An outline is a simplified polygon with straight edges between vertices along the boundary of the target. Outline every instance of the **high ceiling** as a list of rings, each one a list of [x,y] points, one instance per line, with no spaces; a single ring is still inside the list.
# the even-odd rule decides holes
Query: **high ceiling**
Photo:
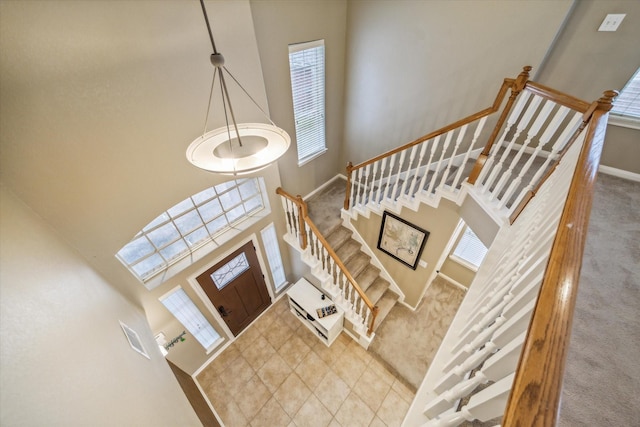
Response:
[[[110,257],[144,225],[169,206],[215,182],[228,179],[201,172],[186,162],[185,151],[190,142],[202,133],[213,68],[208,60],[211,49],[199,1],[106,1],[0,1],[0,98],[1,180],[57,228],[60,233],[87,257]],[[207,6],[218,48],[225,56],[230,69],[259,103],[267,105],[249,2],[208,2]],[[232,94],[235,108],[239,113],[260,114],[245,108],[250,101]],[[239,120],[252,121],[252,115]],[[210,122],[209,129],[220,124]]]

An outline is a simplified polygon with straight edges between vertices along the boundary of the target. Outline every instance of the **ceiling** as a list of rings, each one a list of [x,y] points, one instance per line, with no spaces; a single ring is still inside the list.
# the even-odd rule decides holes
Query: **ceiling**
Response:
[[[199,1],[0,1],[0,170],[2,182],[55,227],[62,236],[89,259],[110,257],[143,226],[168,207],[212,184],[228,179],[201,171],[186,162],[185,151],[190,142],[202,133],[213,69],[209,61],[211,48]],[[218,49],[224,54],[229,68],[259,104],[266,106],[266,97],[250,9],[248,1],[210,2],[207,7]],[[232,90],[231,96],[239,121],[255,121],[263,116],[249,102]],[[208,130],[223,124],[210,119]]]

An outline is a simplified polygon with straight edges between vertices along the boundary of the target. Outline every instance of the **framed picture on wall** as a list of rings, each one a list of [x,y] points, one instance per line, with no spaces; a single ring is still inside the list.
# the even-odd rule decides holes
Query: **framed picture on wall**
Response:
[[[380,250],[386,253],[395,259],[415,270],[429,235],[429,232],[389,212],[384,211],[381,226],[377,247]]]

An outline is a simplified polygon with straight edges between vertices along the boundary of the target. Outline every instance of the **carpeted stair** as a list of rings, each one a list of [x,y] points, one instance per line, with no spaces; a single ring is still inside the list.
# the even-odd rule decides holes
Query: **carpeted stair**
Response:
[[[326,238],[329,244],[344,264],[346,268],[373,304],[378,306],[379,312],[374,327],[374,331],[381,323],[394,306],[398,299],[398,295],[389,288],[389,282],[380,276],[380,270],[370,263],[370,257],[361,250],[361,245],[356,240],[352,238],[352,232],[340,224],[327,233]]]

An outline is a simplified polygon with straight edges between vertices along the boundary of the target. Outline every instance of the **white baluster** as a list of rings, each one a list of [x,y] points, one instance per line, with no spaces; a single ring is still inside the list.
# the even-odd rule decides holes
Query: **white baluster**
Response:
[[[459,129],[455,144],[452,152],[450,156],[444,173],[441,180],[439,187],[441,190],[444,189],[448,177],[455,158],[457,154],[459,148],[466,132],[468,125],[466,124]]]
[[[426,167],[424,173],[420,182],[419,189],[420,192],[424,192],[426,184],[426,181],[428,178],[434,156],[437,149],[439,147],[440,135],[439,135],[431,142],[431,148],[429,158],[426,164]]]
[[[391,185],[391,181],[393,170],[395,165],[396,153],[393,153],[391,157],[389,163],[389,169],[384,193],[384,197],[383,199],[385,200],[389,198],[389,193]]]
[[[373,165],[372,173],[371,177],[371,181],[369,185],[370,187],[370,191],[368,199],[368,203],[373,204],[373,205],[377,204],[377,200],[374,198],[375,188],[376,177],[377,173],[378,165],[379,162],[374,162]]]
[[[527,136],[524,142],[510,163],[508,169],[504,172],[493,190],[492,199],[497,198],[510,178],[516,165],[517,165],[533,137],[536,136],[542,125],[550,113],[554,105],[552,102],[546,102],[533,124],[527,131]],[[521,121],[518,125],[518,129],[522,128],[523,129],[527,128],[537,109],[542,100],[542,98],[538,96],[534,96]],[[511,143],[515,143],[516,138],[515,137]]]
[[[358,197],[357,190],[357,184],[356,186],[358,170],[352,170],[351,175],[351,182],[350,201],[349,208],[350,210],[354,207],[356,206]]]
[[[449,130],[446,135],[445,141],[442,147],[441,154],[435,169],[428,189],[428,193],[432,195],[438,175],[441,171],[442,164],[447,150],[449,146],[454,132]]]
[[[413,179],[411,183],[408,195],[409,199],[415,195],[415,189],[420,171],[422,168],[422,162],[426,151],[427,145],[426,141],[421,144],[421,148],[419,154],[419,156]],[[425,175],[428,168],[428,164],[426,169],[425,167]]]
[[[452,185],[452,189],[456,189],[459,183],[463,172],[470,156],[470,155],[474,148],[479,136],[483,129],[487,119],[487,116],[481,118],[478,122],[470,144],[468,148],[461,164],[457,172]]]
[[[363,177],[363,181],[361,183],[362,188],[361,189],[361,204],[363,207],[366,206],[367,202],[368,202],[367,198],[368,194],[368,180],[370,172],[370,164],[369,164],[364,167]]]
[[[393,187],[391,198],[395,201],[397,199],[398,193],[398,187],[402,174],[402,168],[404,165],[405,158],[406,154],[406,150],[403,150],[401,153],[399,162],[398,167],[398,169]]]
[[[406,169],[404,182],[403,182],[399,198],[406,198],[406,190],[409,183],[411,173],[413,169],[413,163],[415,159],[416,155],[417,145],[414,145],[411,150],[408,165]],[[417,175],[417,170],[416,173]]]
[[[383,180],[384,182],[384,173],[386,168],[387,158],[388,157],[384,157],[381,161],[380,172],[380,177],[378,181],[378,185],[377,194],[375,200],[376,205],[379,205],[382,199],[381,200],[381,195],[382,189],[384,185]]]
[[[582,115],[579,113],[575,113],[571,119],[569,124],[565,127],[562,133],[553,145],[551,151],[545,160],[545,161],[534,175],[529,184],[526,185],[515,200],[512,206],[516,208],[527,192],[531,191],[548,168],[550,163],[557,158],[558,153],[574,133],[582,121]]]
[[[516,128],[516,132],[507,148],[504,151],[499,163],[494,166],[493,165],[505,140],[512,127],[516,122],[521,112],[531,95],[530,92],[525,91],[520,97],[508,119],[503,133],[497,144],[494,145],[491,150],[491,154],[482,170],[477,182],[481,182],[488,173],[488,177],[482,185],[482,194],[489,190],[501,170],[502,164],[512,147],[514,142],[522,131],[523,129],[518,126]]]
[[[358,175],[358,185],[357,196],[356,201],[357,205],[362,206],[364,197],[363,196],[364,192],[363,185],[364,168],[360,168],[359,167],[357,177]]]

